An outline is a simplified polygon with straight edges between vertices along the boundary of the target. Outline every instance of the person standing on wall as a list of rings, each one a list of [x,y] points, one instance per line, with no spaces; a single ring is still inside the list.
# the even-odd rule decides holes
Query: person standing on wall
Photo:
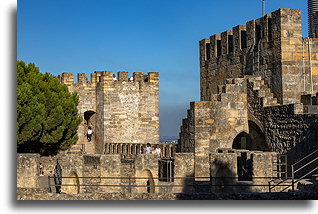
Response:
[[[151,153],[151,147],[150,143],[147,143],[147,145],[144,150],[144,153],[149,154]]]
[[[44,176],[44,168],[41,162],[39,166],[40,172],[40,176]]]
[[[162,154],[161,149],[159,145],[157,145],[155,150],[156,150],[157,155],[158,153],[158,160],[160,160],[162,156]]]
[[[87,140],[90,142],[91,141],[93,132],[91,126],[88,127],[87,136]]]

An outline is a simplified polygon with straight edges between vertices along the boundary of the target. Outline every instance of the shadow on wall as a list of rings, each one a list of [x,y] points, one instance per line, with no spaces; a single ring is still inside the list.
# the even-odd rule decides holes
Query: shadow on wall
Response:
[[[290,149],[287,153],[287,160],[288,176],[291,177],[291,165],[302,159],[306,156],[312,153],[318,149],[317,138],[317,120],[315,120],[309,127],[309,128],[305,130],[299,138],[300,142],[296,143],[295,146]],[[298,178],[313,170],[314,168],[318,167],[318,163],[317,161],[313,161],[312,163],[300,170],[295,174],[296,178]],[[296,165],[296,168],[303,166],[311,161],[315,158],[317,158],[317,152],[316,152]],[[307,178],[311,179],[311,175],[318,174],[317,170],[308,175]]]
[[[242,192],[252,192],[250,185],[253,181],[239,181],[237,175],[238,173],[233,170],[229,163],[224,162],[219,160],[212,161],[211,167],[210,178],[205,178],[200,181],[199,177],[196,181],[194,178],[194,174],[189,175],[183,182],[182,194],[178,195],[178,199],[189,199],[189,195],[195,195],[200,194],[205,195],[209,195],[213,198],[217,199],[217,194],[222,194]]]
[[[252,192],[250,187],[249,185],[253,181],[240,181],[238,180],[238,176],[239,172],[235,172],[229,164],[229,163],[224,162],[219,160],[216,160],[211,163],[211,173],[210,171],[211,177],[211,191],[214,193],[222,193],[243,192]],[[242,168],[238,168],[239,171]]]

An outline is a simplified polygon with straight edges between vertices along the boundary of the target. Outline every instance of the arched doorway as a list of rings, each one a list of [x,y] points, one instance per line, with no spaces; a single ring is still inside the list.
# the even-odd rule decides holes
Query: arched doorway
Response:
[[[150,170],[146,169],[144,169],[141,174],[141,177],[144,178],[139,180],[141,181],[138,181],[139,185],[146,186],[144,187],[138,187],[138,192],[143,193],[155,193],[155,183],[153,177],[153,176]]]
[[[64,178],[63,180],[63,184],[70,185],[78,185],[76,186],[63,186],[63,192],[64,192],[71,195],[79,194],[80,192],[80,186],[77,186],[80,184],[79,179],[77,173],[73,171],[67,176],[72,178]]]
[[[252,141],[251,148],[250,150],[263,151],[270,151],[270,148],[266,140],[265,134],[263,132],[259,126],[254,122],[250,120],[248,121],[249,131],[249,135]]]
[[[95,125],[95,112],[90,110],[86,111],[84,113],[84,120],[86,121],[86,125],[89,126],[93,125],[94,123]]]
[[[259,126],[254,122],[249,120],[248,123],[249,129],[249,133],[243,132],[245,131],[241,132],[234,138],[232,146],[233,149],[240,149],[256,151],[270,151],[270,148],[266,140],[266,139],[265,135]]]
[[[87,136],[86,135],[88,131],[88,127],[92,127],[90,128],[94,130],[92,131],[95,132],[94,128],[95,124],[95,120],[96,114],[94,111],[89,110],[84,112],[84,119],[83,136]]]

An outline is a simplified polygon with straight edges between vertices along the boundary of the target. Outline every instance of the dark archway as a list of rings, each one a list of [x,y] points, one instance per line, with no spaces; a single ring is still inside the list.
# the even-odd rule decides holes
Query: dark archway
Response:
[[[265,134],[263,132],[259,126],[254,122],[250,120],[248,121],[249,131],[249,135],[251,139],[252,143],[251,146],[251,150],[262,151],[270,151],[270,148],[266,140]]]
[[[250,145],[252,145],[252,141],[250,136],[246,132],[242,132],[238,134],[234,139],[232,147],[234,149],[242,149],[251,150],[252,146]]]
[[[93,119],[94,119],[93,115],[96,113],[94,111],[88,110],[89,111],[85,111],[84,114],[84,119],[86,120],[86,124],[89,126],[93,124]]]
[[[249,129],[249,133],[243,132],[240,133],[234,138],[232,148],[235,149],[242,149],[256,151],[270,151],[270,148],[266,140],[266,138],[263,132],[258,125],[254,122],[249,120],[248,123]]]

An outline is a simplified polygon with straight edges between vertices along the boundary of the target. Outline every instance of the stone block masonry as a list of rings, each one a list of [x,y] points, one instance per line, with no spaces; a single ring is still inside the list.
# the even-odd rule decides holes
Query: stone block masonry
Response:
[[[218,85],[224,85],[227,78],[232,78],[241,77],[244,75],[259,75],[269,87],[280,104],[289,104],[299,102],[301,94],[313,94],[317,91],[318,80],[317,76],[318,60],[317,48],[318,42],[318,38],[302,38],[301,25],[301,11],[296,9],[279,9],[258,19],[249,21],[244,25],[239,25],[219,34],[212,35],[209,39],[204,39],[200,41],[200,73],[201,101],[208,101],[212,99],[212,95],[218,93]]]
[[[94,148],[95,153],[102,154],[105,152],[105,144],[114,143],[121,143],[144,144],[148,143],[155,144],[159,143],[159,74],[156,72],[149,72],[147,75],[140,72],[134,72],[132,78],[128,78],[128,72],[119,72],[116,79],[112,71],[97,71],[91,74],[91,81],[88,80],[85,74],[78,74],[78,82],[74,83],[74,73],[64,73],[58,76],[61,83],[66,84],[71,92],[76,92],[79,96],[80,102],[78,107],[79,113],[85,120],[79,127],[78,131],[79,139],[78,144],[86,141],[85,136],[88,126],[92,127],[94,132],[92,144]]]

